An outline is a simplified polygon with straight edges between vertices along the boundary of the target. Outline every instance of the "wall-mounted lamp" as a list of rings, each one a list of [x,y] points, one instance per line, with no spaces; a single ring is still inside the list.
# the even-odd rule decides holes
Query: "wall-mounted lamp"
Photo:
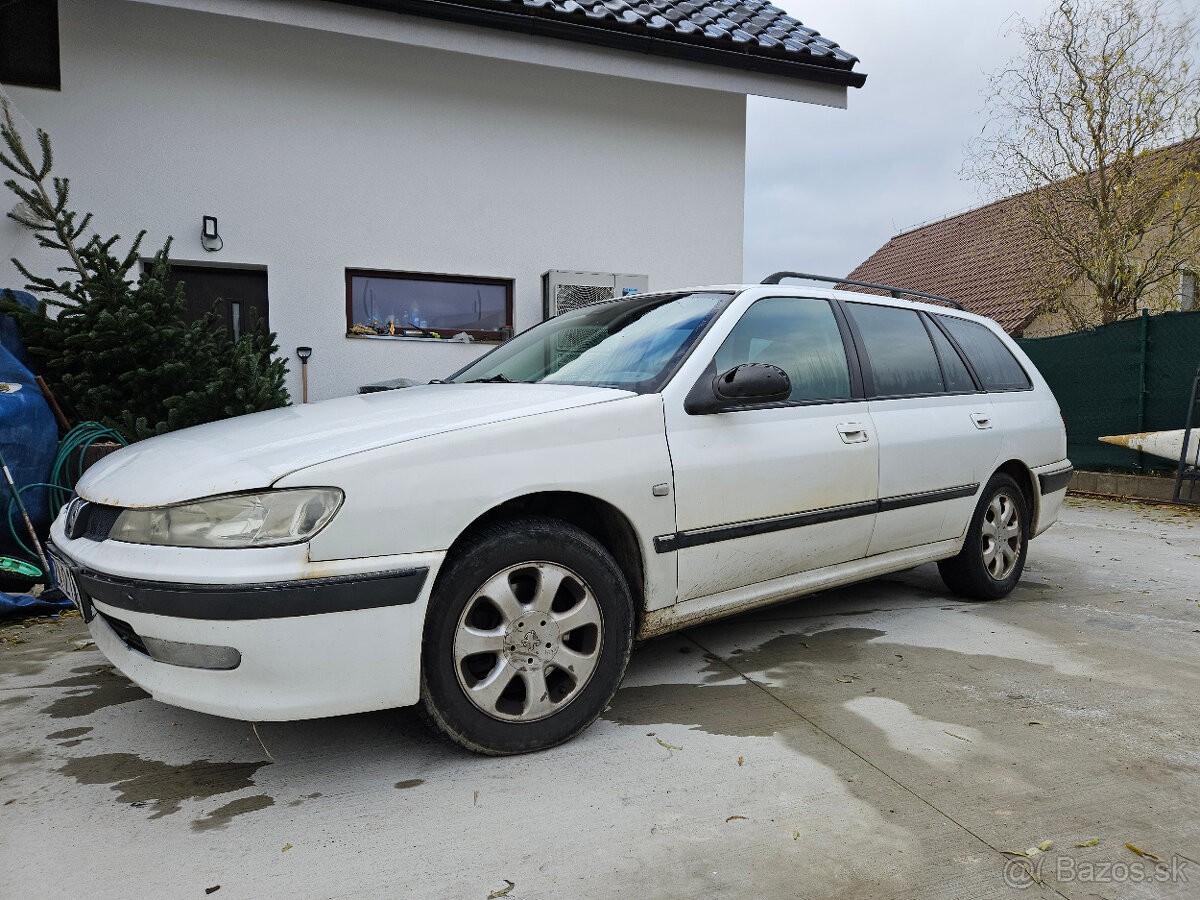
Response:
[[[302,403],[308,403],[308,391],[307,368],[308,360],[312,354],[312,348],[307,346],[301,346],[296,348],[296,353],[301,362],[302,370]]]
[[[201,243],[204,249],[211,252],[219,251],[223,246],[223,240],[218,232],[218,222],[216,217],[206,215],[202,217],[202,228]]]

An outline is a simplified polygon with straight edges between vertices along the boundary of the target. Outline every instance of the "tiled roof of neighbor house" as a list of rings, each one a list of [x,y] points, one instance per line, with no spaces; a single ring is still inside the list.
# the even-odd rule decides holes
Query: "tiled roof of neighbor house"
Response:
[[[1054,264],[1042,243],[1021,222],[1020,203],[1034,192],[1015,195],[896,235],[845,277],[916,290],[959,301],[971,312],[995,319],[1009,333],[1019,337],[1038,315],[1041,303],[1036,283],[1066,283],[1080,274],[1065,263]],[[1172,179],[1171,168],[1154,169],[1156,162],[1171,161],[1169,166],[1182,165],[1194,172],[1200,169],[1200,139],[1192,138],[1138,155],[1137,159],[1144,173],[1159,172],[1146,178],[1147,185],[1161,184],[1165,172]],[[1082,175],[1055,183],[1059,186],[1081,182]]]
[[[861,87],[867,75],[851,71],[858,59],[835,43],[764,0],[541,0],[334,0],[348,4],[504,29],[763,73]]]
[[[1008,333],[1018,335],[1036,318],[1038,302],[1029,286],[1029,276],[1037,260],[1037,247],[1015,216],[1016,198],[1008,198],[898,234],[847,275],[851,279],[908,288],[956,300],[972,312],[996,319]]]

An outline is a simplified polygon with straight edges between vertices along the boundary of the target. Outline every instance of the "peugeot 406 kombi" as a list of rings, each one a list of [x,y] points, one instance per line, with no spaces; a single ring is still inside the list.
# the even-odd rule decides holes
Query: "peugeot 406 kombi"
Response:
[[[471,750],[502,755],[552,746],[579,734],[606,707],[620,683],[634,640],[935,560],[949,589],[976,600],[1004,597],[1019,579],[1031,539],[1055,522],[1071,473],[1058,405],[1037,369],[993,321],[942,305],[840,290],[765,284],[697,288],[629,297],[568,312],[526,331],[442,382],[259,413],[152,438],[110,456],[89,470],[51,529],[58,581],[79,603],[98,646],[118,669],[162,702],[245,720],[289,720],[419,704],[438,730]]]

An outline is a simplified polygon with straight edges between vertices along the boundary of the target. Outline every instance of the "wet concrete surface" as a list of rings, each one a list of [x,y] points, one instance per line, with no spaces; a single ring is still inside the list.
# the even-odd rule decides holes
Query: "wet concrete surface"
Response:
[[[637,648],[625,684],[604,716],[577,741],[544,753],[502,760],[470,756],[430,736],[410,710],[257,726],[179,710],[151,700],[107,666],[77,618],[0,630],[0,898],[199,896],[219,884],[219,897],[485,897],[514,881],[509,898],[624,897],[1132,897],[1200,897],[1200,514],[1169,509],[1072,499],[1058,525],[1033,543],[1025,578],[1010,598],[991,604],[963,603],[943,589],[934,566],[785,604],[651,642]],[[1030,858],[1004,855],[1049,841],[1054,845]],[[1127,842],[1164,860],[1161,865],[1128,849]]]

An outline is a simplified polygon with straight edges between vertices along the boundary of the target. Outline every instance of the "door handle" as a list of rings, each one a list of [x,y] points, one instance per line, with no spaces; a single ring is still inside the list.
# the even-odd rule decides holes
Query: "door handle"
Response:
[[[977,428],[983,430],[993,428],[990,418],[987,414],[977,413],[973,413],[970,417]]]
[[[864,426],[859,423],[848,422],[850,423],[841,423],[837,425],[837,429],[843,442],[848,444],[869,441],[869,436]]]

